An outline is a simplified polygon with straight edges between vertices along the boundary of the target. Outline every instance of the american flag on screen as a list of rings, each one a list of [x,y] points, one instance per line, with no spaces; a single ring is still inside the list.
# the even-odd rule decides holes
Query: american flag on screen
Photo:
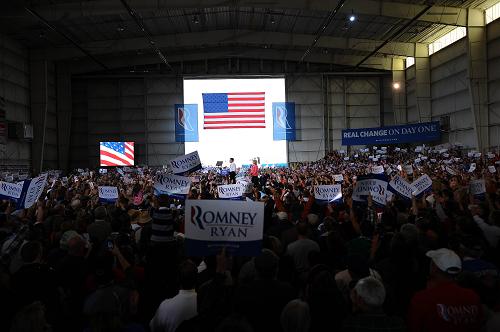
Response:
[[[232,92],[228,93],[203,93],[204,122],[203,129],[224,129],[247,128],[265,128],[265,92]]]
[[[100,142],[100,154],[101,166],[134,166],[134,142]]]

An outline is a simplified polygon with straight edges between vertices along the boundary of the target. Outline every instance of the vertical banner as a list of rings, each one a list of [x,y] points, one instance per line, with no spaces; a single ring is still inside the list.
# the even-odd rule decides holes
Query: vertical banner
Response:
[[[222,248],[226,248],[227,252],[232,255],[249,256],[256,256],[260,254],[261,250],[263,234],[264,208],[264,203],[260,202],[209,200],[187,200],[185,210],[186,214],[185,221],[185,242],[188,256],[203,256],[214,255],[220,252]]]
[[[280,140],[295,141],[296,137],[295,128],[295,102],[272,102],[273,126],[273,140],[277,141]]]
[[[198,129],[198,104],[175,104],[175,142],[198,142],[199,138]]]

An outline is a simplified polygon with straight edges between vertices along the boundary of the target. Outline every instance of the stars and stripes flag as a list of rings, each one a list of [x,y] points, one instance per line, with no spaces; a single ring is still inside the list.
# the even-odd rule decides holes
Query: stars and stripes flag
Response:
[[[100,166],[134,166],[134,142],[100,142]]]
[[[248,128],[265,128],[265,92],[230,92],[226,93],[202,93],[204,112],[203,111],[204,120],[203,129],[225,129]]]

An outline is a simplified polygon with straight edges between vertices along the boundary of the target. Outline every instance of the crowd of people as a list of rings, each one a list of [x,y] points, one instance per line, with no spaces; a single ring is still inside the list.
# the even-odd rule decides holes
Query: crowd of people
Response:
[[[268,331],[301,332],[312,331],[500,331],[500,174],[500,154],[469,152],[459,147],[421,147],[371,147],[357,151],[335,151],[315,162],[293,163],[289,167],[237,169],[232,159],[228,174],[209,166],[191,174],[192,186],[187,199],[217,199],[217,186],[245,179],[254,184],[246,199],[263,202],[265,213],[261,254],[255,257],[230,256],[224,249],[214,256],[187,257],[184,248],[184,200],[154,193],[155,176],[166,170],[141,167],[127,169],[81,170],[65,175],[51,176],[38,202],[29,209],[16,209],[15,201],[3,200],[0,206],[0,331],[86,331],[90,332],[191,331]],[[388,179],[398,175],[410,182],[426,173],[432,180],[432,188],[420,197],[405,198],[395,194],[384,204],[375,203],[370,195],[362,202],[352,199],[358,177],[373,173],[373,166],[382,166]],[[314,186],[342,183],[342,201],[319,203],[314,196]],[[106,185],[119,187],[120,195],[115,205],[99,202],[97,187]],[[476,197],[469,192],[469,183],[477,179],[485,179],[486,192]]]

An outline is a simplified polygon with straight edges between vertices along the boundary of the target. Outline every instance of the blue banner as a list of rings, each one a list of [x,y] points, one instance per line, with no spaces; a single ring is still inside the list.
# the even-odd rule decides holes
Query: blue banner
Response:
[[[272,102],[273,126],[273,140],[275,141],[282,140],[293,141],[296,139],[295,126],[295,102]]]
[[[385,144],[410,143],[433,141],[440,140],[440,127],[439,122],[428,122],[426,123],[422,123],[394,126],[369,128],[347,129],[342,130],[342,145],[363,145],[383,143]]]
[[[175,138],[176,142],[198,142],[199,138],[198,129],[198,104],[175,104]]]

